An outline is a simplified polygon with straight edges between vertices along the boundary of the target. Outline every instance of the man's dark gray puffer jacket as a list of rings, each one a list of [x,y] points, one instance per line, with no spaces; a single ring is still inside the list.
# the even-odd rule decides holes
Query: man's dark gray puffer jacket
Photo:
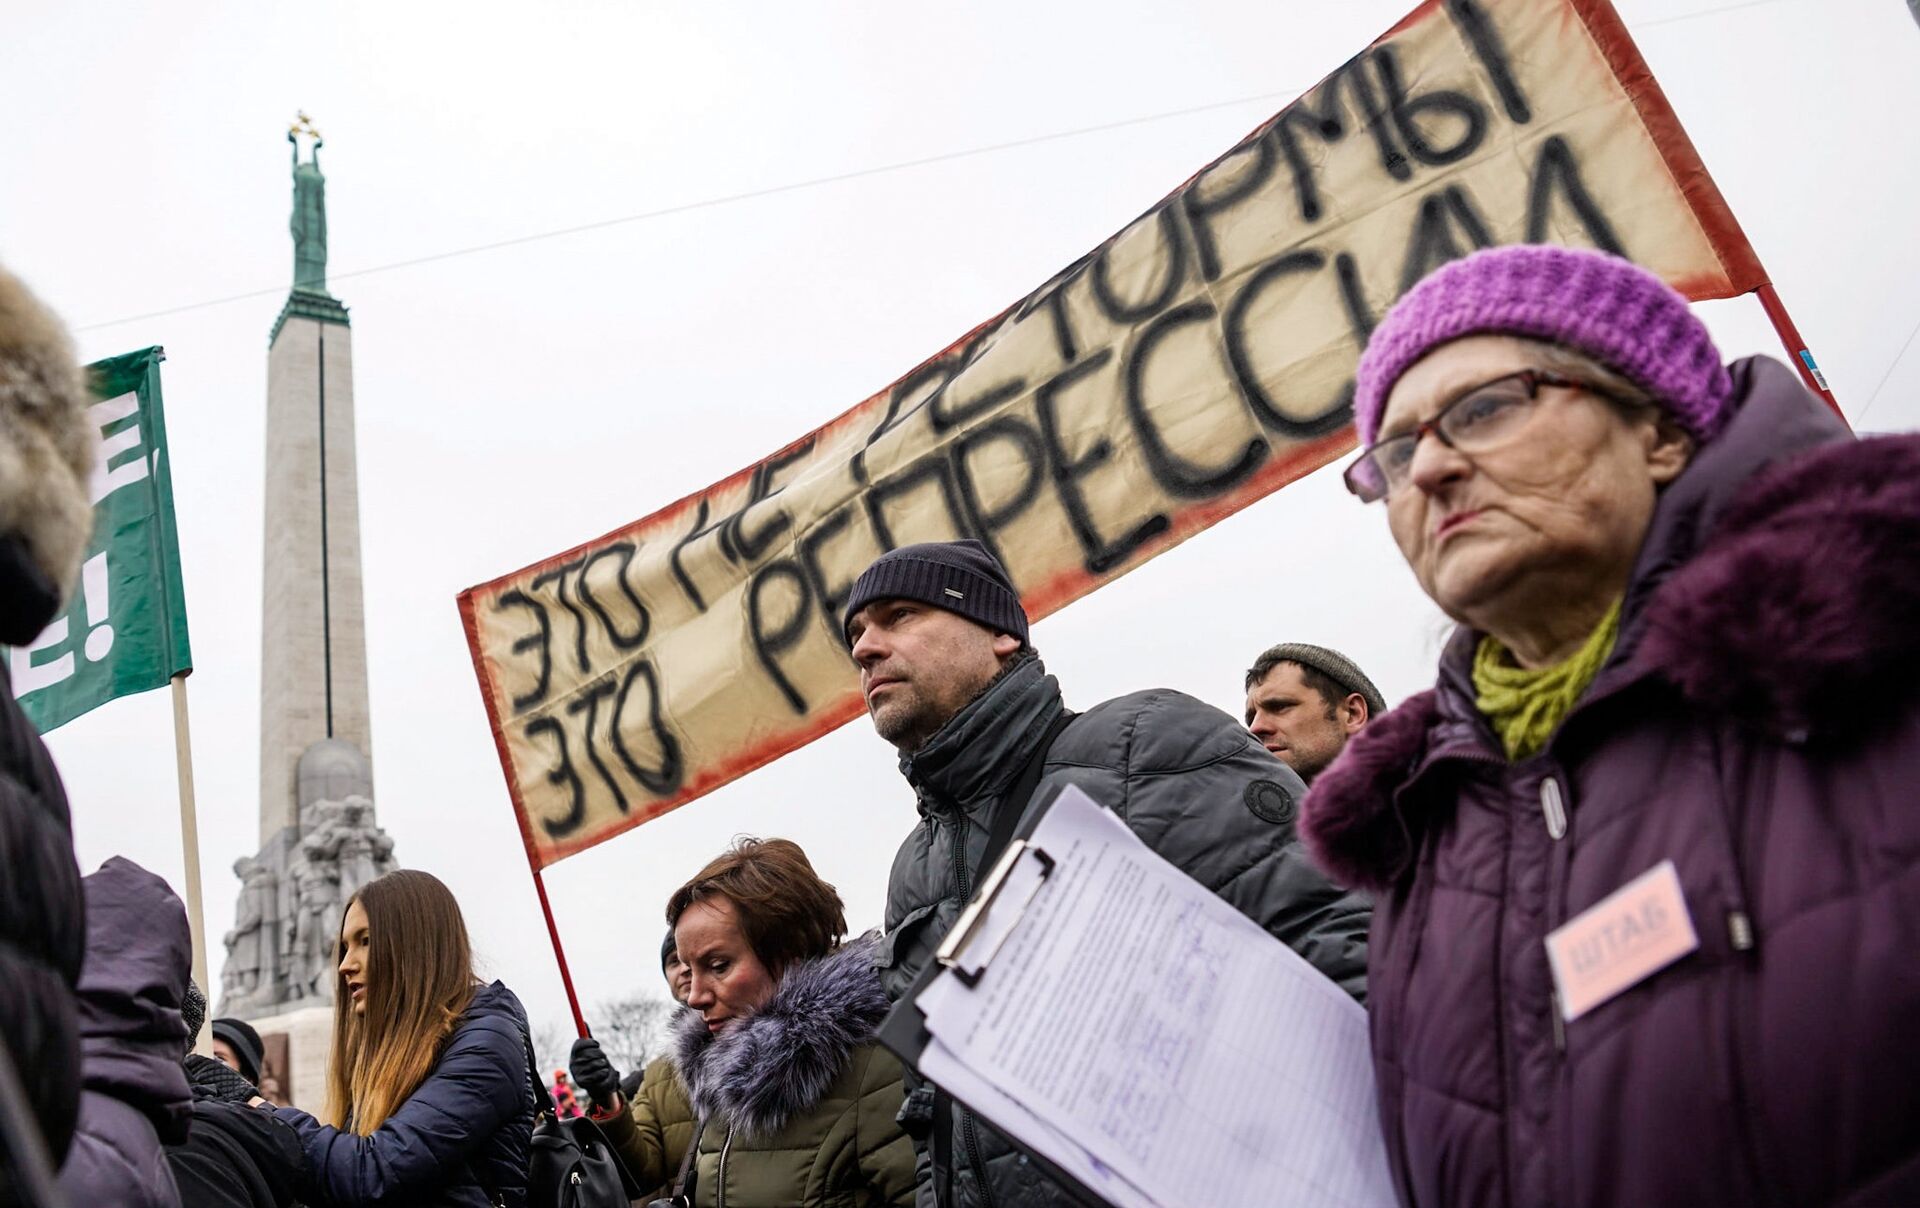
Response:
[[[1107,701],[1071,721],[1051,746],[1034,802],[1055,785],[1072,783],[1120,815],[1150,847],[1293,948],[1358,999],[1364,999],[1369,903],[1336,888],[1309,863],[1294,834],[1294,816],[1305,785],[1228,715],[1176,690],[1148,690]],[[921,819],[896,856],[890,877],[884,938],[875,955],[884,986],[895,1000],[911,986],[973,891],[998,806],[1064,706],[1058,684],[1036,656],[1024,655],[900,767],[918,794]],[[982,1121],[955,1105],[951,1208],[1051,1208],[1073,1201]],[[932,1092],[922,1085],[910,1095],[901,1120],[917,1138],[930,1133]],[[919,1204],[939,1205],[943,1175],[933,1169],[930,1142],[920,1141]]]

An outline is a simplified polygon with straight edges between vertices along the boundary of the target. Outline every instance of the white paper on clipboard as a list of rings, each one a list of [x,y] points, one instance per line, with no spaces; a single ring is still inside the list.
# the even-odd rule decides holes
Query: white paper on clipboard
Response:
[[[1019,1143],[1048,1158],[1115,1204],[1145,1208],[1260,1208],[1292,1204],[1345,1208],[1389,1208],[1395,1201],[1377,1119],[1365,1010],[1305,960],[1145,846],[1119,819],[1076,788],[1063,790],[1027,841],[1055,864],[1014,920],[985,918],[982,929],[996,949],[971,989],[948,972],[917,996],[930,1036],[920,1070]]]

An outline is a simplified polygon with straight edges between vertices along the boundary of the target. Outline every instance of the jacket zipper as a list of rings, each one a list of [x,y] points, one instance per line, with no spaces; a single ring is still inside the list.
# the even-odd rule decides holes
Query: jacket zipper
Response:
[[[963,907],[970,895],[970,871],[966,863],[965,849],[970,836],[968,820],[963,810],[955,806],[953,814],[954,841],[952,847],[952,863],[960,900]]]
[[[970,1166],[976,1180],[979,1201],[986,1208],[994,1208],[995,1202],[980,1149],[973,1115],[964,1108],[960,1108],[964,1140]]]
[[[1473,746],[1455,745],[1428,754],[1394,794],[1394,807],[1398,811],[1401,797],[1443,762],[1455,762],[1494,769],[1503,775],[1515,766],[1505,759]],[[1554,780],[1551,774],[1542,783],[1539,816],[1552,844],[1549,850],[1551,859],[1566,828],[1566,819],[1558,785],[1554,786],[1550,805],[1544,785]],[[1555,1098],[1560,1097],[1558,1083],[1565,1073],[1566,1038],[1556,989],[1550,996],[1548,1005],[1554,1055],[1562,1066],[1556,1073]],[[1502,1182],[1511,1198],[1514,1162],[1508,1129],[1502,1128],[1500,1141]],[[1496,940],[1495,967],[1500,967],[1499,941]],[[1504,1003],[1505,996],[1496,979],[1496,993]],[[1554,813],[1556,806],[1560,814],[1557,834]],[[1507,1076],[1503,1069],[1503,1086]]]
[[[725,1208],[726,1200],[726,1169],[734,1134],[734,1127],[730,1124],[719,1156],[716,1183],[716,1208]],[[697,1136],[694,1141],[697,1145]]]
[[[958,1114],[968,1163],[976,1181],[979,1201],[986,1208],[994,1208],[995,1202],[981,1154],[975,1122],[971,1112],[955,1103],[954,1108]],[[952,848],[952,864],[960,900],[964,903],[970,896],[970,870],[966,861],[966,846],[970,836],[965,813],[956,808],[954,812],[955,839]]]

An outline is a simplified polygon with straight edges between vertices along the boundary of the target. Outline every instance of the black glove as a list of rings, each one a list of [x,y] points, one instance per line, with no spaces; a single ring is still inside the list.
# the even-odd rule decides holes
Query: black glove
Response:
[[[244,1077],[217,1060],[201,1054],[188,1053],[183,1063],[194,1100],[215,1100],[244,1105],[259,1094],[257,1088]]]
[[[588,1036],[574,1040],[568,1069],[573,1082],[588,1093],[602,1108],[611,1107],[618,1095],[619,1075],[605,1055],[597,1041]]]

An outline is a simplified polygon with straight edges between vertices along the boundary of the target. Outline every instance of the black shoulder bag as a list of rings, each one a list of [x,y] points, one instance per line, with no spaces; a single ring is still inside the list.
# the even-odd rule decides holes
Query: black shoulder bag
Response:
[[[538,1067],[529,1038],[523,1031],[529,1082],[533,1091],[536,1115],[529,1147],[528,1208],[626,1208],[642,1193],[596,1123],[584,1115],[570,1120],[560,1120],[550,1094],[538,1074]]]
[[[992,869],[1010,844],[1042,776],[1047,755],[1058,736],[1077,715],[1064,710],[1050,725],[998,809],[991,823],[988,843],[979,866],[981,872]],[[932,1143],[937,1199],[940,1208],[947,1208],[954,1203],[953,1186],[953,1103],[950,1095],[935,1087],[932,1120]],[[985,1179],[985,1171],[976,1169],[976,1178]]]

